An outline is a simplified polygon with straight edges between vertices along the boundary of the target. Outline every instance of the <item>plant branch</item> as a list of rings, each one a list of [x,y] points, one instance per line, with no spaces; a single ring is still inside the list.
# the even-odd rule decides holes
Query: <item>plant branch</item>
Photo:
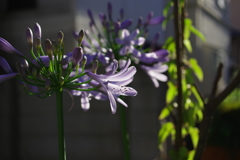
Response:
[[[180,7],[179,2],[178,0],[174,0],[174,21],[175,35],[176,51],[176,55],[177,73],[177,78],[178,92],[177,101],[178,105],[177,110],[177,114],[178,122],[176,128],[175,151],[176,150],[177,152],[182,145],[182,132],[183,114],[183,107],[182,102],[183,104],[182,97],[183,99],[182,90],[182,60],[183,42],[183,37],[181,23],[180,24],[181,16],[179,10]]]

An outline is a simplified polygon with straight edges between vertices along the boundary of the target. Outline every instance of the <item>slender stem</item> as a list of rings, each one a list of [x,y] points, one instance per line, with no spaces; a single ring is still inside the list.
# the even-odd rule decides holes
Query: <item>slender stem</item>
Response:
[[[59,160],[66,160],[66,151],[65,146],[64,131],[64,127],[63,110],[62,93],[63,92],[59,90],[61,89],[57,89],[56,94],[57,111],[58,128],[58,138],[59,154]]]
[[[183,104],[182,97],[183,99],[182,90],[182,56],[183,48],[182,27],[180,22],[181,18],[181,16],[179,12],[180,5],[179,4],[179,0],[174,0],[174,22],[175,34],[176,52],[176,56],[177,72],[177,76],[178,92],[177,101],[178,105],[177,112],[177,116],[178,120],[176,128],[175,151],[176,150],[177,152],[182,145],[182,132],[183,114],[183,107],[182,102]]]
[[[127,127],[126,115],[126,111],[125,107],[121,105],[119,108],[120,112],[121,126],[122,132],[122,136],[124,151],[124,159],[126,160],[130,160],[130,154],[129,141],[129,137]]]

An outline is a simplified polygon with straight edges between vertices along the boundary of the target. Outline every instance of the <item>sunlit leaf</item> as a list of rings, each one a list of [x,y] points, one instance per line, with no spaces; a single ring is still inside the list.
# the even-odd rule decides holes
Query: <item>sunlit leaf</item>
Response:
[[[195,150],[191,150],[190,152],[189,150],[188,156],[188,160],[193,160],[194,158],[194,156],[196,151]]]
[[[203,111],[199,108],[195,108],[195,112],[194,110],[196,116],[197,116],[198,121],[201,122],[203,118]]]
[[[199,131],[197,127],[189,127],[189,134],[190,134],[193,145],[194,148],[196,149],[198,143],[199,137]]]
[[[198,64],[197,60],[193,58],[190,58],[189,61],[190,67],[193,71],[196,76],[199,80],[200,81],[204,80],[203,79],[203,72],[201,68]]]
[[[167,106],[163,108],[158,118],[160,119],[158,120],[162,120],[169,116],[172,110],[173,110],[173,106],[169,105],[167,105]]]
[[[206,39],[204,35],[198,30],[193,26],[192,25],[190,29],[191,31],[191,32],[195,34],[197,36],[204,42],[206,42]]]
[[[202,100],[201,96],[200,96],[198,91],[197,90],[195,86],[191,86],[191,90],[193,94],[196,98],[199,104],[199,107],[202,109],[204,106],[204,102]]]
[[[191,34],[192,20],[188,18],[185,18],[184,21],[184,39],[189,39],[189,38]]]
[[[174,61],[169,61],[168,66],[169,66],[168,71],[169,75],[172,79],[176,79],[177,78],[177,74],[175,73],[177,73],[177,69],[176,64]]]
[[[166,103],[168,103],[168,104],[173,100],[177,93],[177,89],[175,85],[170,81],[167,82],[168,88],[166,95]]]
[[[172,122],[168,122],[164,124],[163,124],[159,131],[158,136],[159,147],[161,148],[162,144],[170,134],[172,131],[173,129],[174,131],[174,126]]]
[[[189,53],[192,53],[192,48],[191,43],[189,39],[184,39],[183,44],[184,42],[184,45]]]
[[[172,7],[174,5],[173,0],[172,0],[168,1],[168,2],[165,6],[163,10],[163,16],[166,17],[167,17],[170,7]]]
[[[167,49],[169,45],[173,42],[174,42],[174,38],[171,36],[169,37],[165,40],[164,46],[163,44],[162,48],[164,49]]]

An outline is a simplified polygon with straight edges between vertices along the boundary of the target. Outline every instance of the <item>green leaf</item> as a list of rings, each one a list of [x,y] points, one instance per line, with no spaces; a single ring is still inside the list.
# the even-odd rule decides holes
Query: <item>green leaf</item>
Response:
[[[186,124],[190,126],[194,126],[195,124],[193,113],[194,113],[194,108],[189,108],[186,110],[184,110],[184,119]]]
[[[169,154],[171,159],[172,160],[188,160],[188,149],[185,147],[180,147],[178,152],[177,152],[174,150],[170,150]]]
[[[172,110],[173,110],[173,106],[169,105],[167,105],[167,106],[163,108],[158,118],[160,119],[158,120],[162,120],[169,116]]]
[[[172,122],[168,122],[164,124],[163,124],[160,130],[159,131],[158,136],[159,148],[163,147],[162,146],[162,144],[170,134],[172,131],[173,129],[174,131],[174,126]]]
[[[191,90],[193,94],[196,98],[199,104],[199,106],[202,110],[204,106],[204,102],[202,100],[201,96],[200,96],[198,91],[197,91],[196,87],[192,85],[191,88]]]
[[[192,25],[190,29],[191,31],[191,32],[195,34],[197,36],[204,42],[206,42],[206,39],[204,35],[197,29],[193,26]]]
[[[166,103],[168,104],[173,100],[177,93],[177,89],[175,85],[170,81],[167,82],[168,88],[166,95]]]
[[[198,143],[199,137],[199,131],[197,127],[189,127],[189,132],[193,145],[194,148],[196,149]]]
[[[171,36],[167,38],[162,48],[165,49],[167,49],[171,42],[172,43],[174,40],[175,39]]]
[[[165,6],[163,10],[163,16],[166,17],[167,17],[170,7],[172,7],[174,5],[173,0],[172,0],[168,1],[168,2]]]
[[[185,18],[184,21],[184,39],[189,39],[189,38],[191,34],[192,20],[188,18]]]
[[[170,60],[168,63],[168,71],[170,78],[175,79],[177,78],[177,74],[175,73],[177,73],[177,69],[176,64],[174,60]]]
[[[191,43],[189,39],[184,39],[183,44],[184,42],[184,45],[190,54],[191,52],[192,54],[192,48]]]
[[[196,119],[200,122],[201,122],[203,118],[203,111],[199,108],[196,107],[194,113],[195,111]]]
[[[174,15],[172,12],[170,15],[169,15],[163,20],[162,25],[162,29],[165,30],[168,22],[169,20],[173,19]]]
[[[188,159],[186,160],[193,160],[195,155],[196,150],[195,152],[195,150],[190,150],[192,151],[189,151],[188,155]]]
[[[190,68],[186,68],[186,74],[185,72],[186,80],[187,84],[193,84],[194,83],[194,79],[192,71]]]
[[[199,80],[200,81],[204,80],[203,79],[203,72],[201,68],[198,64],[197,60],[193,58],[190,58],[189,61],[190,67],[193,71],[196,76]]]

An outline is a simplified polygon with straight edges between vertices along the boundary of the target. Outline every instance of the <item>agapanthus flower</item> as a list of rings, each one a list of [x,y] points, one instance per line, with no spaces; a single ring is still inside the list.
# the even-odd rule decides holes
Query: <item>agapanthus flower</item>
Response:
[[[84,36],[81,30],[78,38],[79,46],[74,48],[72,52],[69,52],[66,56],[64,53],[63,38],[64,36],[62,32],[58,32],[58,43],[52,43],[48,38],[45,42],[46,53],[43,51],[41,43],[41,28],[39,24],[35,24],[36,46],[36,50],[37,54],[34,53],[33,48],[33,35],[31,29],[28,27],[26,33],[30,51],[34,60],[30,60],[12,46],[9,42],[2,38],[0,38],[0,49],[8,53],[19,56],[21,58],[20,62],[17,62],[16,67],[17,72],[14,73],[5,59],[0,56],[0,65],[7,74],[0,75],[0,82],[13,78],[16,78],[23,89],[31,95],[36,95],[39,97],[44,98],[50,96],[55,92],[60,91],[64,91],[71,92],[73,96],[80,96],[81,105],[84,110],[88,110],[90,106],[89,100],[92,97],[98,100],[105,100],[110,99],[111,108],[116,108],[113,101],[113,95],[119,102],[117,95],[133,96],[137,92],[129,87],[125,87],[126,91],[122,91],[121,94],[111,93],[106,89],[113,89],[114,86],[119,87],[120,83],[125,85],[127,83],[122,81],[128,81],[128,85],[136,72],[136,69],[127,65],[123,71],[116,73],[118,66],[115,65],[112,71],[104,75],[99,75],[96,73],[97,69],[97,63],[93,63],[92,70],[93,71],[85,70],[85,66],[87,62],[87,58],[84,54],[81,45]],[[97,57],[96,59],[100,60],[102,64],[109,64],[107,54],[111,57],[110,50],[106,50],[107,55],[100,53],[96,53]],[[103,76],[107,79],[110,79],[109,83],[101,79]],[[112,109],[114,114],[117,109]],[[121,78],[118,80],[114,80],[114,78]],[[99,77],[101,81],[97,81]],[[102,90],[103,87],[107,90]],[[96,86],[91,84],[96,84]]]
[[[163,74],[163,73],[167,71],[168,67],[167,65],[163,65],[160,61],[159,63],[155,64],[152,66],[140,65],[140,68],[142,68],[150,78],[152,81],[155,87],[157,88],[159,87],[159,83],[158,81],[166,82],[168,78],[167,77],[167,76]]]
[[[101,90],[107,94],[110,101],[110,105],[111,107],[112,113],[115,113],[117,108],[116,101],[116,100],[120,103],[127,107],[127,104],[122,101],[119,97],[120,96],[136,96],[137,92],[136,90],[130,87],[125,87],[130,83],[131,83],[136,72],[136,68],[133,66],[129,67],[131,63],[129,59],[125,66],[125,67],[120,70],[120,71],[116,73],[116,72],[118,68],[118,63],[115,59],[113,62],[112,69],[104,75],[98,75],[91,72],[87,72],[87,75],[94,80],[90,84],[96,87],[97,85],[101,85],[100,91]]]
[[[134,56],[139,57],[141,55],[140,51],[139,51],[133,47],[135,46],[133,45],[141,46],[145,42],[145,38],[141,37],[137,37],[139,33],[139,31],[138,29],[134,30],[130,35],[130,33],[127,29],[123,29],[121,34],[121,38],[116,38],[116,43],[120,45],[122,45],[124,46],[120,49],[119,54],[122,55],[126,55],[128,53],[132,53]]]

